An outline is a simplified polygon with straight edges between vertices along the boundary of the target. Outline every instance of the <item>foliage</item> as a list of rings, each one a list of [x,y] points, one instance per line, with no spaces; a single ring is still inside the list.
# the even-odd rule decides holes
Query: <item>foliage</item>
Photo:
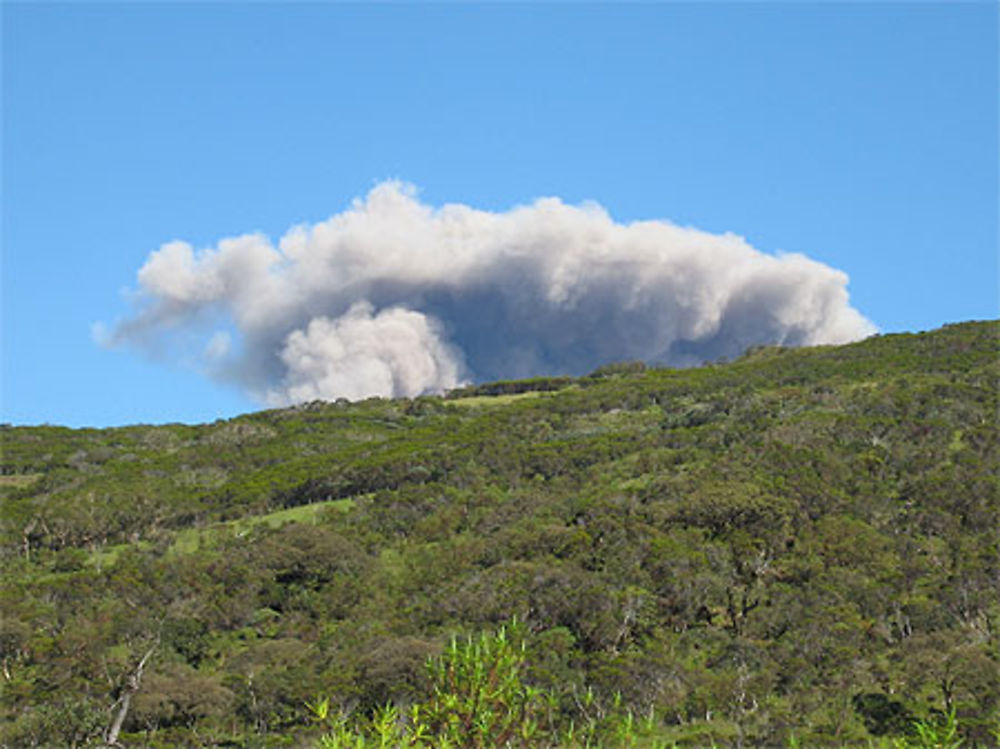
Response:
[[[484,732],[533,730],[550,740],[593,724],[603,745],[614,746],[613,727],[631,713],[640,746],[782,746],[794,738],[802,746],[930,745],[995,746],[1000,710],[1000,623],[998,323],[981,321],[921,334],[875,337],[849,346],[756,350],[733,362],[680,371],[616,364],[586,376],[480,386],[445,397],[308,404],[208,424],[79,429],[1,426],[0,747],[85,746],[101,741],[138,659],[158,642],[119,738],[125,746],[283,746],[315,743],[320,732],[302,705],[322,693],[351,736],[372,740],[375,724],[410,726],[415,705],[428,731],[444,731],[451,714],[469,716],[469,690],[449,714],[424,665],[430,657],[459,677],[461,657],[507,663],[506,700],[521,710],[512,724],[482,723]],[[506,621],[505,647],[491,639]]]
[[[505,747],[538,747],[542,746],[589,747],[613,744],[623,747],[634,747],[640,736],[640,722],[615,699],[615,711],[606,716],[596,706],[592,689],[584,694],[572,719],[559,713],[559,695],[553,691],[534,687],[527,682],[529,669],[524,628],[516,618],[499,629],[461,642],[454,637],[442,655],[427,664],[432,686],[428,700],[411,705],[405,713],[391,702],[375,710],[369,720],[351,722],[345,714],[330,716],[328,698],[309,706],[316,718],[332,728],[318,740],[322,749],[361,749],[365,747],[461,747],[467,749],[501,749]],[[644,725],[648,729],[654,722],[652,712]]]
[[[940,716],[937,720],[915,721],[913,726],[915,737],[910,739],[904,738],[893,743],[899,749],[959,749],[965,742],[958,736],[958,725],[955,710],[951,709],[945,716]]]

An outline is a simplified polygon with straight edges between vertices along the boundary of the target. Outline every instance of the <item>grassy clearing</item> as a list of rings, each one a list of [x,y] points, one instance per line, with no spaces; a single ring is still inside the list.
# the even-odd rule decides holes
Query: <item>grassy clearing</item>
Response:
[[[30,485],[42,477],[42,473],[33,473],[29,474],[18,474],[0,475],[0,488],[22,488]]]
[[[171,556],[181,555],[197,551],[202,545],[203,541],[226,534],[234,536],[243,536],[255,527],[263,525],[273,528],[277,528],[285,524],[294,522],[316,524],[321,513],[333,508],[345,511],[353,507],[355,499],[347,498],[305,505],[276,511],[268,514],[215,524],[199,528],[191,528],[180,532],[166,553]]]
[[[355,498],[347,498],[311,504],[280,510],[263,515],[187,529],[179,531],[165,554],[171,558],[195,552],[205,544],[211,545],[212,540],[228,535],[241,536],[251,531],[254,527],[262,525],[274,528],[293,522],[316,524],[321,513],[332,508],[347,512],[354,504]],[[98,569],[113,565],[124,550],[130,548],[147,550],[153,547],[148,541],[140,541],[134,544],[123,544],[105,547],[91,554],[90,564]]]
[[[123,551],[130,548],[138,550],[148,550],[152,548],[152,544],[147,541],[139,541],[132,544],[121,544],[104,547],[96,551],[92,552],[89,560],[90,564],[99,570],[114,565]]]
[[[512,402],[516,401],[553,395],[555,391],[527,391],[527,392],[512,394],[490,395],[471,396],[445,400],[444,403],[466,407],[499,406],[508,404]]]

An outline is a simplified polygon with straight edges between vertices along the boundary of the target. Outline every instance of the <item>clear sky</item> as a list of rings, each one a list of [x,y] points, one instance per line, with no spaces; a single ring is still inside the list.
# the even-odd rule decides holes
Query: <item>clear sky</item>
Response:
[[[387,178],[416,184],[421,201],[433,206],[454,202],[500,212],[545,195],[572,204],[595,200],[618,222],[661,219],[715,233],[733,232],[763,252],[800,252],[848,274],[851,304],[884,332],[925,330],[956,321],[997,317],[998,11],[994,2],[894,3],[369,5],[228,3],[184,4],[3,4],[2,421],[78,425],[214,420],[261,407],[239,390],[204,377],[171,354],[157,362],[130,348],[108,349],[95,344],[93,326],[127,317],[138,270],[158,247],[177,238],[205,248],[225,237],[258,230],[277,241],[291,226],[325,220]]]

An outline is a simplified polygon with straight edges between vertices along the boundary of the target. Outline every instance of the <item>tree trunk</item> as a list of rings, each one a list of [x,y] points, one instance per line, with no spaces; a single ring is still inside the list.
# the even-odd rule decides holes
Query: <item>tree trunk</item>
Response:
[[[121,746],[117,739],[128,712],[132,698],[139,689],[144,668],[157,646],[153,645],[146,653],[139,662],[135,669],[127,678],[122,695],[119,700],[118,711],[106,735],[105,745],[106,749],[113,749]]]

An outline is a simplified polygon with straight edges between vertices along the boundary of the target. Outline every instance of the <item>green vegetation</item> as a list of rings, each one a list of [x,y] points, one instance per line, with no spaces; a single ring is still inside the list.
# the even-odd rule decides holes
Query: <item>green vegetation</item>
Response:
[[[549,378],[472,387],[442,398],[308,404],[199,426],[175,425],[75,430],[56,427],[2,427],[0,659],[0,746],[12,747],[100,746],[118,717],[122,747],[450,746],[760,746],[991,747],[1000,743],[1000,493],[998,446],[999,325],[981,321],[915,335],[882,336],[844,347],[756,349],[737,361],[685,371],[616,364],[581,378]]]
[[[331,726],[331,730],[319,738],[320,749],[365,749],[369,747],[418,747],[488,749],[495,747],[564,747],[568,749],[611,745],[631,748],[647,734],[657,731],[654,711],[641,721],[621,705],[620,695],[616,695],[610,711],[598,703],[591,689],[577,698],[571,718],[561,709],[559,692],[529,686],[529,667],[525,630],[515,619],[494,633],[485,633],[460,643],[455,637],[439,658],[428,661],[431,690],[427,701],[411,705],[405,716],[392,702],[376,709],[370,718],[364,715],[331,715],[328,698],[310,707],[317,718]],[[666,746],[654,739],[652,746]]]
[[[0,475],[0,489],[13,488],[19,488],[28,486],[40,477],[40,474],[15,474],[11,475]]]

